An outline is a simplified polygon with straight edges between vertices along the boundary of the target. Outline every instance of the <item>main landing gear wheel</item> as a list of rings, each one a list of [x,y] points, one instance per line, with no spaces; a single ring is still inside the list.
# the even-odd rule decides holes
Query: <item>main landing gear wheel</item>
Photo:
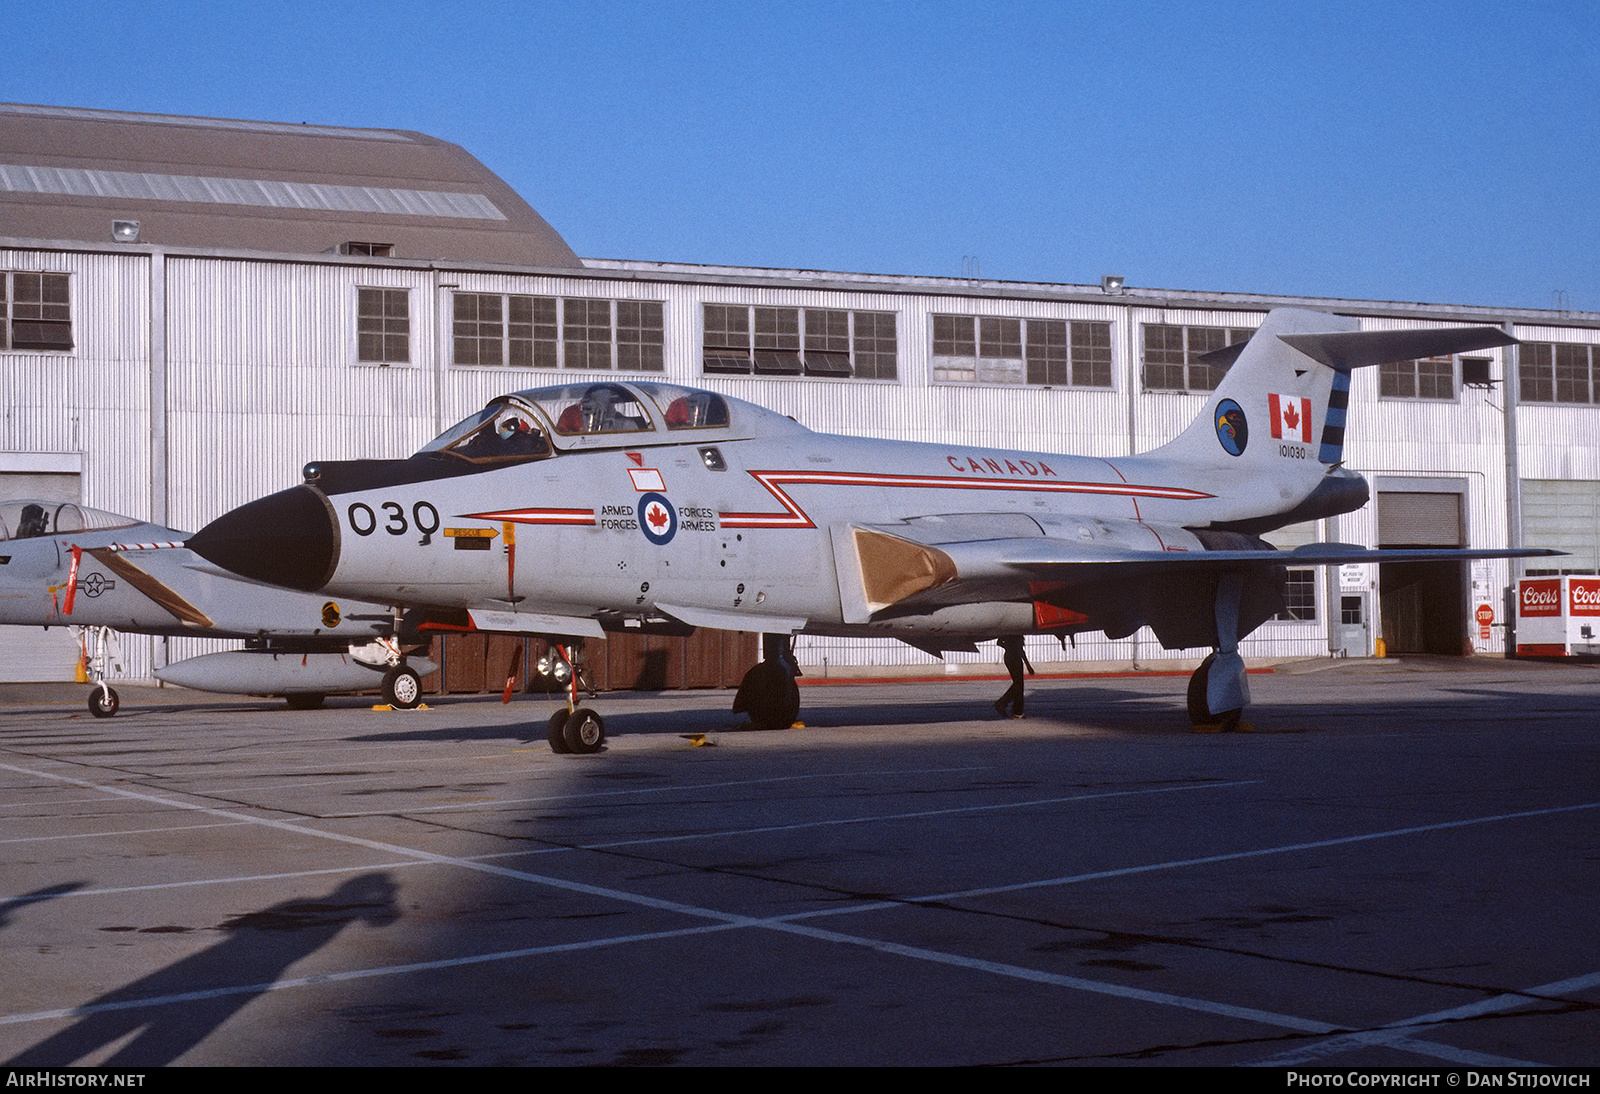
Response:
[[[120,708],[120,699],[117,692],[108,686],[101,686],[94,689],[88,697],[88,708],[93,715],[98,718],[108,718],[114,716]]]
[[[549,719],[547,739],[553,751],[559,754],[565,754],[569,752],[564,735],[565,726],[572,713],[563,708],[556,711]]]
[[[790,728],[798,717],[800,700],[797,684],[789,671],[778,661],[762,661],[751,668],[744,677],[736,694],[733,706],[734,712],[747,712],[753,723],[760,729]]]
[[[603,746],[605,738],[603,720],[595,711],[581,707],[571,713],[564,724],[563,737],[567,752],[578,754],[590,754],[599,752]]]
[[[1206,657],[1192,675],[1187,688],[1187,711],[1191,727],[1219,727],[1223,732],[1236,729],[1242,716],[1242,708],[1215,714],[1210,712],[1207,696],[1210,671],[1217,655],[1213,653]]]
[[[398,709],[414,709],[420,704],[422,693],[420,678],[417,673],[406,665],[399,665],[389,670],[383,677],[382,686],[383,698],[388,705]]]

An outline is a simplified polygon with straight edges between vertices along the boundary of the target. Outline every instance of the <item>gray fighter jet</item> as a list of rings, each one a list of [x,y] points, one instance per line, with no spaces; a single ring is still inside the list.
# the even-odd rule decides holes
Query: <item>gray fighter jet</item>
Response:
[[[390,704],[414,708],[421,698],[419,679],[435,666],[414,658],[407,665],[394,636],[397,616],[384,605],[310,595],[246,580],[219,569],[183,547],[186,533],[73,503],[23,499],[0,503],[0,624],[82,627],[85,669],[94,686],[88,708],[100,718],[116,714],[121,700],[107,678],[114,632],[246,639],[246,650],[205,654],[156,669],[158,679],[197,690],[284,696],[293,707],[313,707],[330,693],[381,688]]]
[[[194,552],[245,577],[310,592],[368,598],[481,629],[550,636],[594,636],[626,626],[761,631],[770,639],[735,700],[760,724],[788,726],[799,708],[787,638],[794,633],[894,637],[932,653],[1002,636],[1099,630],[1116,639],[1147,625],[1165,648],[1214,648],[1190,680],[1189,712],[1194,722],[1235,726],[1250,697],[1238,641],[1280,610],[1286,566],[1518,555],[1528,551],[1378,551],[1338,543],[1278,551],[1257,537],[1270,529],[1356,510],[1370,497],[1367,481],[1341,465],[1350,376],[1354,367],[1507,345],[1514,340],[1493,326],[1364,333],[1352,319],[1302,309],[1277,309],[1248,340],[1210,355],[1229,370],[1193,424],[1162,447],[1129,457],[1085,458],[961,444],[913,443],[819,434],[760,406],[664,382],[577,382],[502,396],[404,460],[320,462],[306,466],[305,483],[227,512],[189,539]],[[559,751],[598,751],[605,734],[600,716],[571,702],[550,721],[549,741]]]

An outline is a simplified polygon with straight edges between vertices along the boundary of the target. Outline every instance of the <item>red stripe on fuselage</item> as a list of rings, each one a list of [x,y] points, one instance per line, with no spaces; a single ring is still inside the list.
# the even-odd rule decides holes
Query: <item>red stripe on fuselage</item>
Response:
[[[527,508],[526,509],[495,511],[481,513],[463,514],[461,519],[475,519],[541,525],[595,525],[594,509]]]
[[[783,513],[720,513],[723,527],[744,528],[813,528],[816,524],[783,489],[783,485],[825,485],[931,489],[990,490],[1020,492],[1035,492],[1180,500],[1201,500],[1214,495],[1186,488],[1150,486],[1122,483],[1023,480],[925,475],[897,475],[850,472],[750,471],[750,475],[763,485],[785,509]]]

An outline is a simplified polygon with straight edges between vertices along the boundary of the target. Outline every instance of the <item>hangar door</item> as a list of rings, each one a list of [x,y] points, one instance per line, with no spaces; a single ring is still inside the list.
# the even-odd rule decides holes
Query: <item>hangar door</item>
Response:
[[[1525,572],[1530,576],[1561,573],[1600,573],[1600,482],[1585,480],[1522,480],[1522,497],[1524,542],[1529,547],[1553,548],[1567,553],[1565,558],[1530,559]]]
[[[1458,562],[1380,563],[1379,587],[1382,635],[1389,654],[1463,655],[1468,648],[1466,564]],[[1456,490],[1430,491],[1379,491],[1377,497],[1379,548],[1460,547],[1464,545],[1463,494]]]

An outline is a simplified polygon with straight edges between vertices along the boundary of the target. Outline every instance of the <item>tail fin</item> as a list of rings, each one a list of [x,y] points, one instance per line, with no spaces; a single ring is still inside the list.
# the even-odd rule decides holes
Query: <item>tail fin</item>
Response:
[[[1274,308],[1242,348],[1229,347],[1210,356],[1236,358],[1223,380],[1208,400],[1205,412],[1173,441],[1147,454],[1209,466],[1280,469],[1284,449],[1304,447],[1305,455],[1326,466],[1342,462],[1351,370],[1357,367],[1451,354],[1511,344],[1516,341],[1496,326],[1362,332],[1356,319],[1305,309]]]

